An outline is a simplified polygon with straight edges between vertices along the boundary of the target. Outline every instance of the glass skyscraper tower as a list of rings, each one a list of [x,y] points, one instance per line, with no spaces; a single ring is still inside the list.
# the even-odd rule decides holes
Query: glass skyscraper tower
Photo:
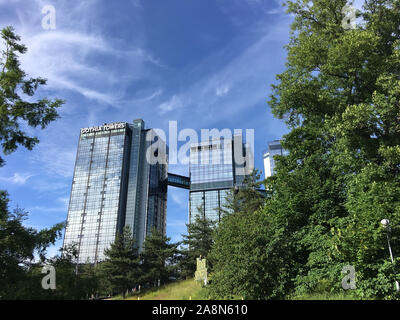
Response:
[[[130,124],[126,123],[116,123],[81,129],[70,198],[67,222],[64,238],[63,248],[72,243],[77,245],[78,255],[78,263],[95,263],[104,259],[104,251],[115,239],[125,226],[129,226],[132,231],[136,246],[141,249],[146,235],[150,232],[153,227],[164,233],[166,232],[166,213],[167,191],[167,148],[164,142],[158,136],[157,145],[164,146],[164,151],[159,155],[165,155],[164,160],[154,164],[148,161],[146,154],[147,150],[154,141],[147,139],[150,129],[145,129],[143,120],[139,119]]]
[[[249,162],[252,162],[251,151],[242,142],[242,136],[236,136],[236,139],[240,139],[240,144],[235,144],[233,139],[217,138],[190,145],[190,158],[189,167],[190,181],[189,204],[189,223],[193,222],[197,215],[204,217],[217,222],[221,219],[226,201],[227,193],[234,187],[240,187],[245,176],[251,172],[248,169]],[[240,164],[235,157],[235,152],[243,157],[244,162]]]
[[[275,163],[274,156],[277,155],[287,155],[288,153],[282,146],[280,140],[275,140],[268,143],[268,149],[263,155],[264,164],[265,178],[267,178],[273,175],[275,171]]]

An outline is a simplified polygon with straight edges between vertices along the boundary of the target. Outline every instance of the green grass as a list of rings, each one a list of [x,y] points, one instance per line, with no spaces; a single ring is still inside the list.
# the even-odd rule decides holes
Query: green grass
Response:
[[[197,282],[192,279],[188,279],[190,280],[185,280],[168,284],[139,294],[135,294],[131,296],[126,298],[126,300],[191,300],[207,300],[207,293],[206,289],[202,287],[201,283]]]
[[[203,287],[201,283],[191,279],[172,283],[148,290],[144,292],[134,294],[125,298],[127,300],[208,300],[207,289]],[[358,300],[349,292],[345,292],[341,293],[313,293],[295,296],[286,297],[287,300]],[[119,295],[110,299],[114,300],[120,300],[123,298]],[[238,296],[237,299],[241,299]]]
[[[313,293],[309,294],[305,294],[300,296],[296,296],[288,298],[288,300],[359,300],[350,294],[344,293],[331,293],[333,294],[327,293]]]

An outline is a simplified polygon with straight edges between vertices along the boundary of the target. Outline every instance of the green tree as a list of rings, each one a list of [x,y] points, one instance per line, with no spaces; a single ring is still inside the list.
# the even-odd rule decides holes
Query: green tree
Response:
[[[40,78],[29,78],[24,71],[20,68],[19,55],[27,52],[27,47],[20,43],[20,37],[14,33],[14,29],[10,26],[1,30],[0,34],[4,49],[1,54],[0,61],[0,138],[3,153],[8,154],[15,151],[19,144],[31,150],[39,140],[35,137],[31,137],[21,130],[21,124],[33,127],[39,126],[43,129],[52,121],[58,117],[57,110],[64,102],[59,99],[50,100],[46,97],[32,103],[32,98],[41,85],[46,85],[46,79]],[[40,293],[36,289],[36,281],[39,275],[37,271],[36,265],[33,261],[36,252],[41,262],[45,261],[46,250],[50,244],[54,244],[56,240],[61,234],[64,224],[60,223],[51,228],[38,231],[32,228],[24,227],[22,222],[26,219],[27,213],[18,208],[11,212],[8,207],[8,193],[0,190],[0,297],[13,299],[20,297],[29,298],[32,291],[26,290],[19,284],[24,284],[27,289],[32,282],[31,287],[38,297]],[[0,166],[4,165],[4,159],[0,156]]]
[[[395,288],[388,289],[387,254],[385,250],[385,235],[378,222],[385,216],[397,224],[400,211],[398,202],[400,153],[399,148],[399,86],[400,66],[399,51],[400,47],[398,23],[400,16],[400,4],[399,0],[365,1],[363,9],[358,12],[359,22],[354,29],[342,28],[344,0],[323,0],[307,1],[288,1],[288,12],[294,15],[290,42],[286,47],[288,55],[285,71],[277,76],[278,83],[274,87],[269,103],[275,116],[285,120],[291,131],[285,137],[283,145],[289,152],[289,156],[278,158],[276,168],[277,173],[268,183],[272,196],[263,210],[272,220],[271,226],[283,226],[283,231],[278,238],[270,238],[271,242],[285,239],[289,246],[289,262],[293,264],[294,282],[287,287],[300,292],[321,290],[334,291],[341,290],[342,267],[347,264],[354,265],[359,285],[357,293],[360,297],[386,297]],[[392,234],[393,243],[398,246],[399,230],[393,227]],[[278,267],[283,274],[287,269],[283,264]],[[376,286],[378,278],[383,284],[382,288]]]
[[[101,280],[99,275],[96,269],[96,266],[92,264],[84,264],[79,266],[78,273],[78,283],[80,290],[84,296],[85,299],[89,299],[96,298],[102,293],[101,289]]]
[[[46,84],[47,80],[42,78],[31,78],[20,68],[19,55],[27,53],[27,47],[20,43],[20,37],[15,34],[13,27],[9,26],[1,30],[1,37],[5,48],[2,52],[0,59],[0,139],[2,146],[3,153],[8,154],[16,150],[19,144],[30,150],[39,142],[38,137],[31,137],[25,132],[21,131],[21,124],[24,123],[31,127],[39,127],[44,128],[51,122],[58,118],[57,108],[63,105],[64,101],[57,99],[53,99],[43,98],[35,102],[31,102],[31,98],[24,100],[23,96],[28,97],[32,97],[40,87]],[[0,166],[4,164],[4,159],[0,157]]]
[[[253,299],[264,298],[269,295],[268,290],[270,282],[272,284],[279,280],[273,277],[274,274],[270,268],[270,261],[265,253],[265,246],[268,242],[266,238],[268,235],[265,225],[265,220],[266,216],[258,212],[235,212],[222,218],[216,229],[215,238],[215,243],[209,255],[209,259],[214,267],[210,277],[209,291],[212,298],[226,298],[243,297],[246,299]]]
[[[209,291],[212,298],[226,298],[243,297],[247,299],[254,299],[275,298],[284,296],[287,273],[280,273],[279,265],[287,265],[287,243],[281,239],[270,242],[270,238],[277,238],[276,234],[282,233],[282,227],[276,226],[271,229],[271,217],[262,212],[266,200],[265,196],[258,190],[261,184],[258,173],[254,172],[251,176],[246,178],[242,187],[235,189],[228,195],[226,212],[216,228],[213,245],[209,257],[213,269],[210,279]]]
[[[25,269],[23,274],[16,280],[13,299],[22,299],[27,300],[31,299],[38,300],[78,300],[87,299],[94,295],[98,289],[98,279],[94,271],[94,266],[90,265],[80,265],[78,273],[77,262],[77,252],[76,247],[72,245],[65,248],[60,249],[60,254],[54,257],[42,261],[30,263]],[[42,272],[44,265],[54,266],[56,287],[55,289],[43,289],[41,284],[42,280],[45,275]]]
[[[253,212],[259,209],[264,204],[265,200],[265,195],[261,189],[262,184],[263,186],[263,181],[260,181],[260,172],[256,169],[251,172],[251,174],[244,177],[243,181],[242,186],[238,186],[231,189],[228,194],[226,198],[226,203],[222,209],[222,214],[225,215],[229,214],[233,212],[241,212],[246,211]]]
[[[61,254],[48,260],[47,263],[54,267],[56,272],[56,290],[48,290],[52,295],[53,300],[54,299],[83,300],[95,295],[98,288],[98,278],[94,270],[94,265],[88,264],[77,264],[78,253],[77,246],[74,244],[60,250]]]
[[[170,238],[166,236],[155,228],[147,235],[143,244],[143,250],[140,256],[142,263],[141,267],[142,273],[141,281],[145,284],[147,283],[156,286],[159,280],[161,285],[168,282],[170,277],[176,275],[176,265],[179,252],[177,248],[180,243],[170,243]]]
[[[26,281],[26,272],[29,270],[36,253],[42,262],[45,260],[46,249],[60,237],[64,227],[64,223],[57,224],[51,228],[38,231],[32,228],[23,226],[23,222],[26,218],[27,214],[24,210],[18,208],[11,212],[9,211],[8,204],[9,200],[8,195],[5,191],[0,191],[0,297],[6,299],[13,299],[19,297],[18,288],[18,283],[21,283],[21,279]]]
[[[104,252],[106,259],[98,265],[99,275],[105,279],[113,293],[118,292],[122,294],[123,298],[125,298],[126,292],[138,285],[140,271],[139,256],[134,245],[134,240],[130,229],[127,225],[121,234],[117,235],[115,242],[111,244],[110,248],[106,249]]]
[[[196,215],[195,221],[189,224],[186,224],[187,228],[187,234],[182,236],[183,240],[180,242],[183,246],[179,263],[180,270],[182,278],[187,278],[194,277],[196,266],[196,258],[200,257],[207,258],[213,243],[213,234],[215,226],[215,222],[200,215]],[[202,212],[203,211],[202,206],[197,211]]]

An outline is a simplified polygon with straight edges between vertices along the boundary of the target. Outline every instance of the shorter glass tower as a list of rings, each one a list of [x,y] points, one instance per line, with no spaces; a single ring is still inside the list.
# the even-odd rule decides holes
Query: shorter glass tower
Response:
[[[281,146],[281,140],[275,140],[268,143],[268,149],[264,154],[263,153],[265,178],[267,178],[273,175],[274,174],[275,166],[274,156],[277,155],[287,155],[288,152]]]
[[[189,223],[193,222],[197,215],[204,217],[217,222],[221,219],[226,202],[226,198],[228,193],[232,188],[241,186],[245,175],[246,162],[239,164],[235,159],[235,146],[234,139],[229,139],[219,138],[192,144],[190,148],[190,163],[189,167],[190,181],[189,204]],[[250,150],[246,149],[241,136],[236,136],[236,139],[240,139],[240,147],[236,151],[249,162]]]
[[[166,234],[167,170],[167,148],[164,141],[158,140],[156,144],[165,150],[159,153],[165,155],[163,161],[151,164],[147,159],[146,152],[154,141],[146,138],[152,129],[145,129],[143,120],[139,119],[130,124],[126,123],[115,123],[81,129],[70,198],[63,248],[74,243],[78,251],[78,263],[95,263],[104,259],[104,251],[114,241],[117,234],[121,232],[124,226],[130,226],[137,247],[141,249],[145,237],[150,231],[154,227]]]

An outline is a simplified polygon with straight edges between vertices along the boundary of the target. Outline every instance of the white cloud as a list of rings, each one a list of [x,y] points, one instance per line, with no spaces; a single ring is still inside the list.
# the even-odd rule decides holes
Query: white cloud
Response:
[[[56,144],[56,140],[54,143],[44,142],[43,141],[37,145],[34,151],[30,156],[30,159],[36,167],[41,168],[44,174],[48,174],[54,178],[60,177],[67,178],[72,178],[74,165],[75,163],[76,147],[72,147],[69,149],[64,145]]]
[[[163,90],[159,89],[157,90],[149,96],[147,97],[142,98],[141,100],[149,101],[154,99],[155,97],[160,96],[163,92]]]
[[[265,101],[270,90],[269,83],[273,82],[276,74],[283,69],[285,51],[283,47],[289,38],[291,17],[285,16],[280,24],[272,26],[267,24],[258,27],[253,32],[260,35],[256,40],[249,44],[245,44],[233,41],[229,50],[239,52],[236,56],[220,68],[216,68],[214,73],[204,75],[201,71],[205,69],[203,65],[216,64],[221,65],[220,61],[214,61],[214,57],[199,64],[196,70],[192,70],[194,83],[185,90],[160,106],[164,113],[168,111],[175,111],[174,115],[177,120],[190,121],[190,126],[194,128],[209,128],[215,123],[236,117],[247,109],[261,103],[265,106],[265,116],[267,116],[267,105]],[[175,113],[181,109],[182,101],[185,101],[185,112],[180,113]],[[190,114],[186,112],[190,108]],[[196,102],[191,105],[191,101]]]
[[[174,94],[170,100],[163,103],[159,106],[159,108],[161,112],[161,114],[163,114],[167,112],[174,111],[176,110],[184,107],[184,104],[182,98]]]
[[[46,179],[47,180],[42,179],[44,180],[38,180],[34,182],[36,183],[30,186],[35,190],[39,191],[41,193],[46,193],[46,194],[50,193],[63,191],[63,192],[71,190],[70,189],[71,185],[71,181],[67,180],[69,182],[58,182],[54,179],[50,182]]]
[[[182,208],[187,209],[188,207],[188,197],[189,199],[188,191],[184,190],[179,190],[175,188],[169,188],[168,195],[171,197],[172,201]]]
[[[35,206],[25,209],[30,213],[36,213],[34,212],[41,213],[65,213],[66,215],[67,209],[65,206],[57,207],[36,206]]]
[[[217,96],[221,97],[226,95],[230,90],[230,87],[226,85],[218,87],[217,86],[216,92],[215,92]]]
[[[87,56],[94,53],[106,52],[115,55],[115,51],[110,53],[107,43],[101,37],[73,32],[65,31],[56,31],[54,32],[44,32],[31,36],[23,36],[23,42],[27,45],[28,49],[27,54],[21,57],[21,63],[24,69],[31,76],[35,77],[40,76],[48,79],[47,87],[51,89],[62,90],[68,89],[79,93],[89,99],[93,99],[103,103],[112,104],[116,104],[116,97],[112,94],[105,92],[108,90],[99,90],[99,84],[105,89],[113,80],[113,73],[91,65],[87,61]],[[86,87],[92,84],[92,88]]]
[[[69,204],[69,199],[71,198],[67,197],[59,197],[57,200],[64,205],[64,207],[66,210]]]
[[[56,90],[66,95],[65,89],[78,93],[90,100],[117,107],[124,103],[125,95],[132,96],[131,91],[124,90],[131,81],[146,78],[150,78],[155,75],[147,69],[151,66],[165,68],[166,66],[154,55],[143,48],[144,40],[140,37],[135,38],[132,42],[127,43],[115,38],[108,37],[103,31],[103,24],[100,19],[102,12],[98,0],[89,0],[77,3],[64,0],[60,0],[55,3],[57,22],[55,30],[44,30],[41,26],[42,15],[41,10],[49,1],[33,0],[25,6],[13,6],[19,21],[4,21],[5,24],[12,24],[28,49],[27,53],[21,56],[21,64],[23,69],[30,76],[35,77],[40,76],[48,79],[46,89]],[[141,20],[135,18],[137,10],[133,9],[132,22],[137,23],[136,30],[142,29]],[[133,7],[140,8],[141,4],[139,0],[131,0]],[[96,63],[97,57],[101,58],[102,63]],[[124,68],[115,67],[115,65],[124,66]]]
[[[267,14],[274,15],[275,15],[285,14],[286,8],[284,6],[280,6],[282,7],[275,8],[267,11]]]
[[[185,228],[186,226],[185,221],[183,220],[172,220],[174,221],[167,222],[167,227],[172,227]]]
[[[130,52],[124,52],[125,54],[130,55],[134,54],[139,56],[143,58],[144,61],[149,62],[157,66],[161,67],[166,68],[166,67],[159,59],[155,57],[150,53],[146,51],[141,48],[139,48],[135,50]]]
[[[24,185],[27,181],[29,178],[33,176],[32,174],[24,173],[20,173],[16,172],[12,177],[0,177],[0,180],[3,181],[14,184]]]
[[[124,101],[123,103],[143,102],[147,102],[152,100],[159,96],[163,93],[163,90],[161,89],[157,89],[152,92],[148,93],[150,92],[143,93],[143,96],[133,100]]]

